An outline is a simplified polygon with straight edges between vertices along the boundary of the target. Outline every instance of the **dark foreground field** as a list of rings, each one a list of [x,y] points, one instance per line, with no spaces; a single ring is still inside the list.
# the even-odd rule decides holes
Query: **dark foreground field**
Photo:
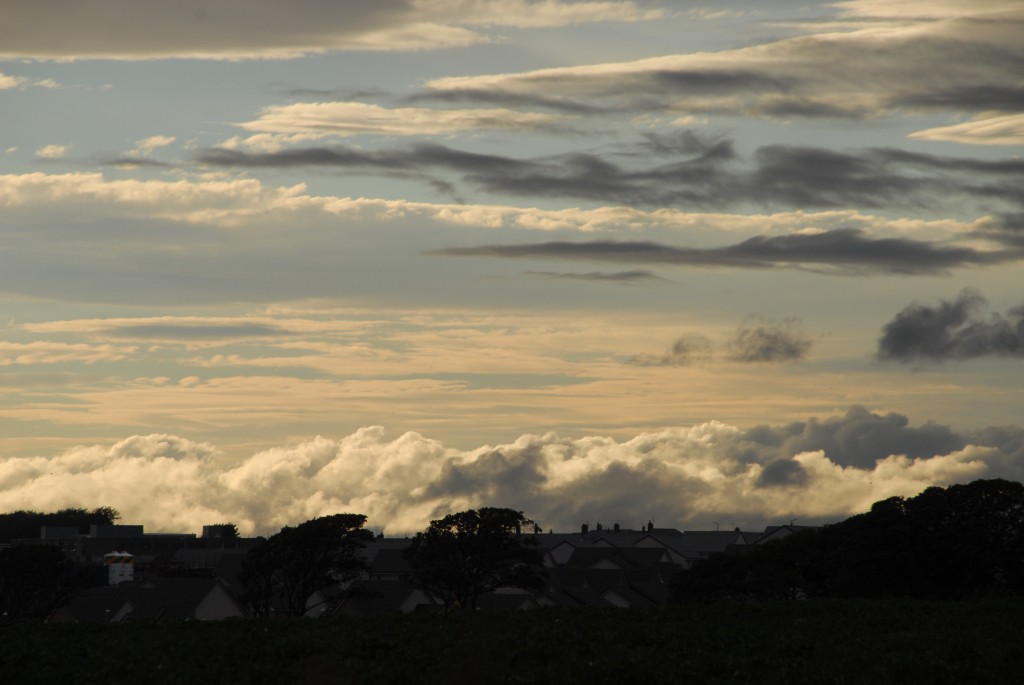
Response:
[[[383,619],[248,621],[87,626],[0,623],[0,683],[292,683],[440,683],[463,682],[707,683],[728,682],[789,683],[1019,683],[1024,675],[1024,600],[970,602],[838,601],[777,604],[715,604],[652,610],[547,610],[509,615],[412,616]]]

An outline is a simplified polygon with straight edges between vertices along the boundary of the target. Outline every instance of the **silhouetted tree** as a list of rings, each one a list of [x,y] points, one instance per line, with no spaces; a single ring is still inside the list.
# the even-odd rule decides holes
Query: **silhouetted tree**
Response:
[[[91,525],[111,525],[121,517],[117,510],[110,507],[99,507],[90,511],[84,508],[65,508],[52,513],[44,513],[28,510],[20,510],[10,513],[0,514],[0,541],[9,541],[17,539],[38,538],[40,534],[40,528],[44,526],[63,527],[77,527],[80,534],[88,533]]]
[[[234,523],[229,522],[204,526],[204,537],[227,539],[236,539],[240,536],[237,527]]]
[[[538,589],[543,585],[540,554],[533,548],[537,543],[534,537],[521,534],[524,529],[532,529],[533,523],[520,512],[511,509],[485,507],[447,515],[441,519],[432,521],[428,528],[415,536],[406,551],[406,557],[414,571],[415,582],[423,589],[442,599],[446,607],[475,608],[479,596],[501,587]]]
[[[356,554],[366,541],[373,540],[372,532],[362,529],[367,517],[360,514],[337,514],[312,519],[294,527],[286,527],[247,553],[243,561],[239,580],[245,589],[244,599],[254,616],[271,616],[275,611],[283,614],[297,616],[305,612],[307,599],[316,590],[327,585],[352,579],[365,569],[365,562]]]

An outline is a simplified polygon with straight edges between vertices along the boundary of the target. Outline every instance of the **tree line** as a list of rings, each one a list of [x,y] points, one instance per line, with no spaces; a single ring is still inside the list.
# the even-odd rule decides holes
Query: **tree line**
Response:
[[[931,487],[911,498],[893,497],[875,503],[869,511],[821,528],[796,532],[783,539],[750,548],[747,553],[721,553],[700,562],[676,576],[673,589],[676,600],[684,602],[727,598],[790,599],[807,597],[956,599],[983,596],[1024,594],[1024,484],[995,478],[946,488]]]
[[[0,514],[0,542],[10,542],[17,539],[38,538],[42,527],[76,527],[80,534],[88,534],[92,525],[111,525],[121,518],[117,510],[110,507],[99,507],[91,510],[83,508],[66,508],[50,513],[43,513],[31,510],[21,510]]]

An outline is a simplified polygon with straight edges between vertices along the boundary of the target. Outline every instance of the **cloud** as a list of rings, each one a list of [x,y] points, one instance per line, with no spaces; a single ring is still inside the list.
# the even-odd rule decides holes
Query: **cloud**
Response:
[[[667,353],[660,355],[642,355],[631,358],[630,363],[646,366],[682,366],[709,361],[713,354],[713,345],[710,339],[701,334],[687,334],[677,338]]]
[[[972,442],[989,447],[996,446],[1009,454],[1024,455],[1016,441],[1024,436],[1020,429],[1011,429],[996,439],[957,434],[950,427],[930,422],[920,426],[911,426],[908,417],[894,412],[877,413],[855,405],[843,415],[820,419],[814,418],[778,426],[757,426],[746,431],[743,440],[736,444],[735,449],[742,451],[755,448],[761,460],[773,463],[803,452],[824,451],[833,462],[843,467],[870,469],[893,454],[903,455],[911,459],[924,459],[936,454],[945,454],[963,450]]]
[[[443,135],[466,131],[493,129],[505,129],[512,130],[549,127],[565,119],[562,115],[526,113],[505,109],[450,109],[444,110],[404,107],[391,109],[359,102],[315,102],[272,106],[264,109],[256,120],[237,124],[242,128],[252,132],[291,135],[299,134],[311,139],[329,136],[379,135],[396,136],[429,135]]]
[[[20,208],[35,215],[42,209],[63,207],[77,213],[86,208],[99,216],[162,219],[224,227],[255,226],[262,220],[272,223],[306,212],[319,221],[331,216],[387,222],[402,217],[420,217],[460,226],[488,229],[509,228],[544,231],[575,231],[590,233],[660,229],[691,231],[705,230],[773,234],[853,227],[872,232],[965,234],[979,231],[993,222],[985,216],[973,221],[911,217],[890,218],[849,209],[742,214],[696,212],[664,207],[648,210],[625,206],[551,209],[494,204],[431,203],[377,198],[355,198],[311,194],[304,185],[270,187],[255,179],[185,178],[176,181],[120,179],[110,179],[99,173],[31,174],[0,175],[0,202],[9,214]],[[131,163],[155,163],[132,159]]]
[[[44,146],[36,150],[36,158],[44,160],[56,160],[64,158],[68,152],[69,146],[63,145],[52,144],[50,145]]]
[[[771,363],[797,361],[803,359],[814,342],[803,333],[800,319],[791,318],[779,321],[751,319],[740,327],[729,344],[732,360],[750,363]]]
[[[25,82],[24,77],[12,76],[0,72],[0,90],[7,90],[22,87]]]
[[[175,136],[155,135],[137,141],[134,147],[129,153],[129,155],[145,155],[152,154],[156,149],[172,145],[176,140]]]
[[[0,6],[0,58],[59,59],[98,58],[131,60],[169,58],[224,59],[283,58],[342,50],[418,50],[465,46],[491,40],[487,30],[494,27],[552,27],[584,22],[642,21],[662,16],[662,11],[640,9],[630,0],[564,2],[560,0],[436,0],[382,0],[374,3],[357,0],[296,0],[286,6],[274,0],[186,0],[169,4],[158,0],[97,0],[84,5],[74,0],[56,0],[43,7],[33,3],[5,3]]]
[[[798,361],[804,358],[813,344],[812,339],[803,333],[801,321],[795,318],[779,320],[766,320],[751,318],[740,325],[732,337],[724,345],[730,360],[743,363],[773,363]],[[704,363],[712,360],[715,345],[707,336],[697,333],[689,333],[677,338],[669,350],[663,355],[641,355],[630,358],[630,363],[645,366],[686,366],[696,363]]]
[[[108,328],[104,334],[114,337],[133,339],[188,340],[256,338],[274,337],[287,334],[287,330],[274,326],[254,324],[216,325],[204,325],[192,326],[148,324],[150,325],[128,325]]]
[[[171,169],[175,166],[169,163],[163,162],[144,156],[122,156],[118,157],[103,159],[100,163],[106,166],[114,167],[126,170],[132,170],[140,167],[160,169]]]
[[[941,273],[956,267],[991,265],[1019,260],[1024,256],[1018,249],[983,251],[968,247],[945,245],[903,238],[874,238],[857,229],[836,229],[828,232],[794,234],[781,236],[758,236],[730,246],[715,248],[677,247],[651,242],[601,241],[577,242],[558,242],[449,248],[431,251],[432,256],[476,256],[527,259],[554,259],[639,264],[657,264],[684,267],[764,269],[785,267],[810,269],[826,273],[849,275],[880,273],[919,275]]]
[[[631,270],[622,272],[598,272],[572,273],[537,271],[526,271],[523,275],[535,276],[557,280],[575,280],[595,282],[613,283],[623,285],[630,285],[642,282],[657,281],[663,281],[664,279],[649,271],[643,270]]]
[[[0,91],[14,89],[19,89],[23,90],[30,87],[50,89],[55,89],[61,87],[58,83],[52,79],[31,80],[25,77],[8,75],[0,71]]]
[[[459,93],[483,99],[520,97],[525,99],[558,92],[557,104],[611,111],[660,110],[667,113],[766,117],[772,119],[802,117],[874,118],[904,110],[977,112],[1001,109],[1007,89],[1020,89],[1024,51],[1019,40],[1024,14],[1020,3],[915,3],[841,2],[835,20],[792,26],[805,34],[739,49],[660,56],[625,62],[559,67],[525,72],[441,78],[428,82],[428,88],[451,99]],[[955,101],[948,94],[972,88],[971,96]],[[934,64],[944,64],[941,74],[936,74]]]
[[[274,319],[267,317],[163,317],[80,319],[21,324],[18,329],[32,333],[89,335],[107,339],[120,339],[178,341],[229,340],[251,338],[273,338],[300,332],[308,334],[343,329],[345,325],[307,319]]]
[[[834,4],[841,9],[844,16],[861,20],[868,19],[878,20],[885,19],[916,20],[930,22],[944,21],[953,18],[963,18],[1019,10],[1019,3],[1014,0],[975,0],[966,4],[956,0],[845,0]]]
[[[906,362],[960,360],[987,357],[1024,357],[1024,305],[1009,310],[1005,316],[995,313],[985,316],[987,301],[981,293],[966,288],[952,301],[943,301],[937,306],[914,304],[905,308],[883,327],[877,353],[879,359]]]
[[[913,133],[909,136],[916,139],[947,141],[969,144],[984,145],[1024,145],[1024,114],[1003,114],[997,115],[980,116],[970,121],[949,126],[932,128]],[[1020,109],[1024,109],[1023,101]],[[1024,96],[1020,97],[1024,102]]]
[[[912,495],[931,485],[945,485],[987,477],[1021,478],[1024,473],[1024,432],[1019,428],[988,429],[964,436],[940,425],[909,426],[906,417],[853,408],[845,416],[743,430],[717,422],[645,433],[621,442],[602,436],[563,438],[555,434],[525,435],[510,443],[459,450],[413,432],[390,439],[381,427],[363,428],[341,439],[317,438],[293,445],[262,450],[242,459],[225,460],[215,446],[170,435],[135,436],[114,444],[76,447],[50,457],[0,458],[0,510],[27,508],[50,510],[66,506],[115,506],[128,522],[144,523],[149,531],[198,531],[202,525],[229,519],[245,534],[268,533],[315,516],[344,511],[368,514],[370,525],[384,527],[389,534],[412,533],[443,513],[484,505],[516,507],[554,530],[575,530],[582,521],[616,520],[633,527],[652,518],[661,526],[698,527],[722,520],[751,529],[796,517],[807,522],[835,520],[866,510],[872,502],[896,495]]]
[[[897,207],[938,211],[963,208],[966,201],[985,208],[995,201],[1017,207],[1024,205],[1019,189],[1024,182],[1024,162],[1014,159],[992,161],[928,155],[889,148],[840,151],[808,146],[770,145],[757,149],[750,160],[739,158],[730,139],[694,135],[686,130],[673,136],[645,136],[641,141],[623,144],[611,150],[572,152],[525,159],[493,154],[472,153],[430,142],[375,150],[341,146],[296,148],[266,152],[249,152],[220,148],[200,152],[195,160],[204,166],[242,168],[317,168],[342,169],[387,176],[406,174],[431,183],[444,178],[440,174],[454,174],[471,187],[490,193],[533,198],[578,199],[640,207],[724,208],[749,205],[790,208],[851,208],[890,209]]]
[[[122,361],[131,357],[137,348],[133,347],[105,345],[75,344],[41,341],[26,343],[17,343],[0,341],[0,366],[48,364],[71,362],[87,363]]]

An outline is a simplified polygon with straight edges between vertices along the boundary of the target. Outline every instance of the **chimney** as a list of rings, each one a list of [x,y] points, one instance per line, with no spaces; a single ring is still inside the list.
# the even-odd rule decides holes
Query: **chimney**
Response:
[[[104,562],[108,569],[109,586],[118,586],[121,582],[133,580],[134,576],[133,556],[129,552],[123,551],[115,551],[104,555]]]

